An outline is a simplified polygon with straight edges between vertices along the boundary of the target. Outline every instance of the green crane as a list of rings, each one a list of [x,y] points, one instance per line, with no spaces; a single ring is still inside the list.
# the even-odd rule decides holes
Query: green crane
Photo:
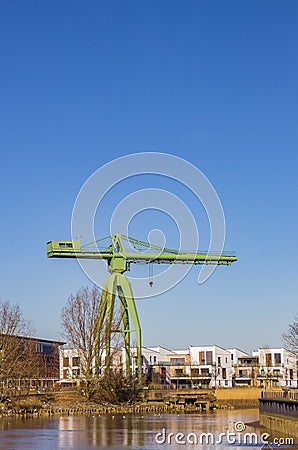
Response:
[[[103,285],[101,299],[98,314],[98,330],[101,330],[105,320],[106,367],[110,368],[110,357],[112,324],[116,295],[118,294],[120,304],[121,320],[123,327],[122,331],[124,338],[126,353],[126,367],[128,378],[130,374],[131,361],[130,336],[132,332],[136,332],[137,370],[138,381],[141,385],[142,373],[142,350],[141,329],[136,307],[130,283],[124,273],[129,270],[132,263],[159,264],[200,264],[229,265],[238,260],[236,256],[224,254],[196,253],[179,251],[157,246],[119,234],[115,234],[81,247],[80,240],[51,241],[47,243],[47,257],[52,258],[103,259],[107,261],[110,274]],[[132,321],[134,329],[130,329],[130,317]]]

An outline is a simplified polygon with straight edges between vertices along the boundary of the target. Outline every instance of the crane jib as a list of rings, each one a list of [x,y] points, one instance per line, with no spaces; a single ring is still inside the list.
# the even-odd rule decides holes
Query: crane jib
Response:
[[[152,253],[152,246],[148,245],[148,251],[140,251],[136,249],[132,252],[128,251],[122,247],[119,252],[119,246],[116,250],[111,244],[107,249],[103,250],[95,248],[90,249],[88,246],[81,247],[80,240],[67,240],[63,241],[51,241],[47,243],[47,256],[50,258],[66,258],[89,259],[103,259],[109,261],[116,258],[124,259],[129,263],[139,263],[174,264],[206,264],[229,265],[238,260],[237,257],[233,255],[221,254],[217,255],[208,253],[182,252],[155,247]]]

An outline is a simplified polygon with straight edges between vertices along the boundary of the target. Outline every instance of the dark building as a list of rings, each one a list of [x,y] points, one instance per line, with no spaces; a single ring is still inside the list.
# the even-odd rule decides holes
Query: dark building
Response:
[[[2,334],[0,337],[0,389],[2,393],[11,389],[31,389],[29,388],[42,389],[54,385],[55,382],[59,380],[59,347],[65,342],[20,336]]]

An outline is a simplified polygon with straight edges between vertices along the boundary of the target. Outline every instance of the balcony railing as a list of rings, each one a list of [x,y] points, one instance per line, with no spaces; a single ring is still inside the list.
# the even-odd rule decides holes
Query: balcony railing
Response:
[[[236,364],[233,364],[233,367],[237,368],[238,367],[257,367],[261,366],[257,363],[240,363]]]
[[[284,391],[263,391],[262,394],[262,398],[266,399],[277,400],[284,400],[297,401],[298,403],[298,391],[289,391],[285,389]]]
[[[264,373],[259,373],[257,376],[258,379],[265,379],[270,380],[278,378],[283,378],[283,375],[280,373],[275,373],[277,374],[272,373],[268,374]]]
[[[204,374],[192,375],[185,373],[176,373],[172,375],[171,374],[171,378],[181,378],[181,377],[190,379],[194,380],[198,380],[202,379],[211,378],[212,375],[209,373]]]

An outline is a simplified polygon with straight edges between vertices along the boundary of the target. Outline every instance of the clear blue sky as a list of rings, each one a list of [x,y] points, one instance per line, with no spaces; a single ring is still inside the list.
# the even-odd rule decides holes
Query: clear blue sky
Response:
[[[227,225],[226,248],[236,251],[240,261],[230,267],[218,268],[208,282],[200,286],[196,282],[196,268],[178,286],[160,297],[138,302],[145,346],[162,345],[172,348],[215,343],[224,347],[238,347],[249,351],[263,345],[281,346],[280,336],[297,311],[297,230],[298,54],[298,4],[295,0],[231,1],[132,1],[90,2],[68,1],[37,2],[28,0],[3,2],[0,7],[1,96],[0,102],[1,190],[1,299],[19,303],[26,316],[31,319],[39,336],[45,338],[58,338],[60,311],[69,294],[89,283],[76,261],[46,259],[45,244],[48,240],[69,238],[72,206],[82,184],[97,168],[117,157],[141,151],[165,152],[185,158],[203,171],[217,190],[224,208]],[[133,232],[143,238],[144,223],[155,224],[146,212],[142,222],[140,215]],[[111,212],[108,207],[103,214],[108,216]],[[115,190],[114,200],[120,192]]]

